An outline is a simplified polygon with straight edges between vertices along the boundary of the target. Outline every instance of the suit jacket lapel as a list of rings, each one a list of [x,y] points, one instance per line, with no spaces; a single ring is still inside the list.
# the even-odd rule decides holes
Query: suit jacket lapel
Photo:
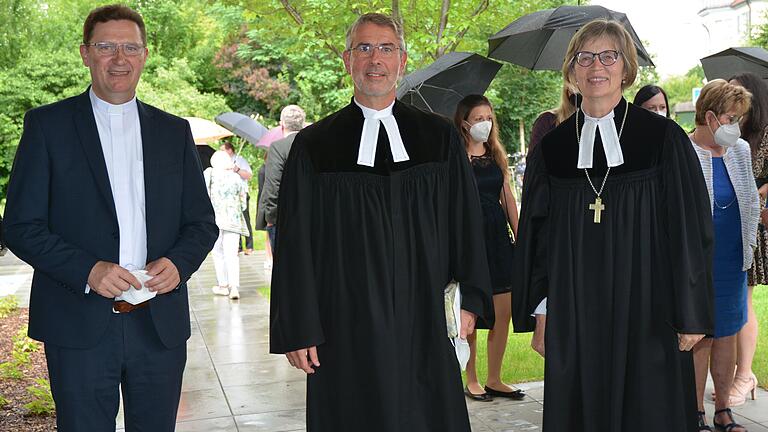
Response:
[[[74,117],[76,128],[80,141],[89,164],[96,183],[115,221],[117,221],[116,210],[111,188],[103,152],[97,127],[95,120],[88,90],[87,90],[79,96],[76,105],[77,108]]]
[[[145,218],[147,241],[147,256],[148,260],[154,259],[153,238],[154,229],[153,222],[159,220],[152,214],[155,208],[156,194],[155,183],[148,181],[154,174],[154,170],[158,168],[156,161],[159,159],[159,136],[155,117],[150,109],[143,103],[137,99],[138,110],[140,122],[142,145],[144,176],[145,200]]]

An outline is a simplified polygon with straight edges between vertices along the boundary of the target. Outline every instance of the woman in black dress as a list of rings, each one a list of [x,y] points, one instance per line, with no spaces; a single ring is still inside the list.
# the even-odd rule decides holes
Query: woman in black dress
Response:
[[[490,100],[481,95],[469,95],[459,102],[454,118],[454,122],[464,139],[465,146],[475,175],[483,213],[483,230],[493,291],[494,308],[496,319],[494,327],[489,331],[487,349],[488,377],[484,388],[479,385],[476,368],[476,338],[474,333],[468,339],[471,353],[467,368],[467,386],[464,393],[472,400],[489,401],[493,396],[521,399],[525,396],[521,390],[513,388],[501,381],[501,367],[506,346],[511,315],[511,285],[512,241],[510,230],[516,235],[518,216],[516,203],[510,187],[506,152],[498,137],[498,128]]]

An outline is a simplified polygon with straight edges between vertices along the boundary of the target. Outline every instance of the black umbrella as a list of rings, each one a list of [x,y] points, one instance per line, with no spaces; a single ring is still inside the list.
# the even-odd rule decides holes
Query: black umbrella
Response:
[[[218,115],[215,119],[217,123],[238,136],[246,140],[255,146],[259,139],[268,132],[268,129],[255,120],[243,114],[235,112],[229,112]]]
[[[706,78],[710,80],[718,78],[727,79],[739,73],[750,72],[755,74],[763,79],[768,79],[768,51],[760,47],[733,47],[700,59]]]
[[[560,70],[570,41],[574,34],[585,24],[596,19],[610,19],[620,22],[631,36],[637,49],[639,66],[653,66],[651,59],[624,13],[616,12],[601,6],[562,6],[557,8],[538,11],[521,17],[488,39],[489,47],[489,57],[509,62],[533,70]]]
[[[447,116],[452,117],[459,101],[464,97],[470,94],[483,94],[502,65],[475,53],[457,52],[451,52],[442,56],[425,68],[412,72],[403,78],[397,90],[397,98],[414,106]]]

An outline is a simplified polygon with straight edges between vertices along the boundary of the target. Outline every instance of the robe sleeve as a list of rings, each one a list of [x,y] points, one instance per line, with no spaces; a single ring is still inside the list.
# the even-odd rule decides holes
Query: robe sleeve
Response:
[[[547,297],[547,286],[548,288],[546,261],[547,223],[549,208],[549,180],[544,161],[542,146],[538,144],[529,155],[523,185],[521,201],[521,213],[518,228],[518,236],[515,249],[514,274],[512,289],[512,316],[514,332],[529,332],[535,329],[535,318],[531,316],[543,299]]]
[[[712,217],[709,196],[699,161],[685,132],[670,120],[667,128],[662,156],[663,186],[660,208],[665,214],[663,228],[670,262],[668,271],[672,279],[670,285],[668,319],[669,323],[679,334],[714,334],[714,317],[712,269],[713,257],[713,234]]]
[[[313,256],[317,249],[313,237],[313,190],[317,176],[304,141],[298,136],[286,162],[278,198],[278,212],[276,250],[271,288],[270,309],[270,353],[279,354],[324,344],[324,335],[321,323]]]
[[[459,282],[462,296],[462,308],[477,315],[479,328],[492,328],[494,321],[493,297],[483,233],[483,219],[476,182],[465,151],[457,132],[451,127],[450,136],[449,164],[450,210],[450,263],[453,279]]]

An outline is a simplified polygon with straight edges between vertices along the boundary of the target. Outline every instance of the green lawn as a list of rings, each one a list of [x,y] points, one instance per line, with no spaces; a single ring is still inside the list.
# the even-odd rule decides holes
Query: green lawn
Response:
[[[753,297],[753,303],[755,308],[755,312],[759,323],[759,329],[757,350],[753,364],[753,370],[761,387],[768,389],[768,286],[758,286],[754,288]]]

